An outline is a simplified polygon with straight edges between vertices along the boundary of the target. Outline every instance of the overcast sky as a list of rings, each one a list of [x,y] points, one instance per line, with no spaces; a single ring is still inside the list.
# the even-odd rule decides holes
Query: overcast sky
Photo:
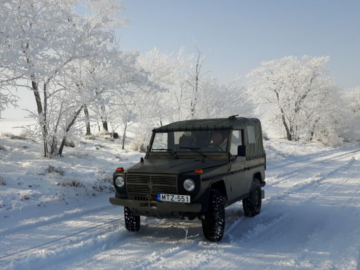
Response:
[[[183,45],[189,54],[194,52],[193,40],[197,41],[198,47],[204,52],[208,52],[204,71],[209,71],[222,82],[229,81],[236,73],[244,77],[250,70],[257,67],[262,61],[275,59],[290,55],[330,56],[331,60],[328,67],[336,84],[345,87],[353,87],[360,86],[360,1],[356,0],[339,1],[331,0],[265,0],[261,1],[221,0],[124,0],[123,2],[127,7],[122,15],[130,20],[130,24],[126,28],[118,29],[117,34],[121,41],[122,50],[139,50],[143,53],[157,46],[163,52],[177,52]],[[23,99],[18,105],[31,109],[35,107],[35,103],[30,93],[21,93]],[[21,118],[27,113],[11,110],[4,111],[3,117],[8,119]]]

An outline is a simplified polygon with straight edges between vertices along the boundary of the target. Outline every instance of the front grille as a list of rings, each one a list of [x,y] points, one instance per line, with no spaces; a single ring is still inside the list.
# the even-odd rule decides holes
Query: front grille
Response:
[[[146,195],[150,194],[151,195],[155,195],[159,193],[172,194],[178,194],[177,181],[177,175],[149,175],[131,174],[127,174],[126,179],[126,183],[127,193],[130,195],[142,195],[142,194]]]

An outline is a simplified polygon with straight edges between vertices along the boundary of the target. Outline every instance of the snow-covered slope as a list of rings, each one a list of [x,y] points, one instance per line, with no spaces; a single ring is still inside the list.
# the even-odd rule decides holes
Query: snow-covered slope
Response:
[[[121,145],[118,140],[112,141],[99,137],[82,140],[76,148],[66,147],[63,158],[49,159],[43,158],[41,154],[41,144],[25,137],[4,133],[0,138],[0,229],[12,227],[18,222],[22,224],[24,219],[35,218],[46,213],[50,213],[67,210],[87,204],[90,198],[113,193],[112,174],[118,166],[127,167],[138,162],[144,154],[128,150],[121,150]]]
[[[316,144],[302,144],[276,140],[266,142],[268,161],[266,196],[261,214],[253,218],[244,217],[241,202],[226,209],[226,233],[221,243],[210,243],[203,239],[200,221],[159,220],[150,218],[142,218],[142,227],[138,233],[129,233],[123,227],[123,208],[111,206],[107,201],[110,195],[92,188],[103,177],[108,178],[115,167],[120,163],[126,167],[139,160],[140,153],[122,151],[105,141],[89,141],[74,149],[67,149],[65,158],[53,160],[42,159],[34,143],[0,138],[0,145],[5,145],[6,151],[0,151],[0,173],[6,182],[6,186],[0,186],[1,200],[11,208],[0,208],[0,269],[7,269],[182,269],[359,269],[360,247],[360,149],[353,147],[335,149]],[[84,185],[77,187],[56,185],[73,179]],[[49,165],[64,171],[64,177],[57,173],[49,173],[46,169]],[[20,200],[27,193],[30,200]],[[55,198],[53,194],[62,192],[62,196]],[[44,202],[38,206],[30,201]],[[104,146],[96,150],[96,143]],[[120,155],[120,160],[114,156]]]

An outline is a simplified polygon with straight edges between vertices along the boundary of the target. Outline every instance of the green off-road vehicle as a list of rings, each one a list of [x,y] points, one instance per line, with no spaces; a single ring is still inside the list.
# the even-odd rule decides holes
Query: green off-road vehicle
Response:
[[[140,162],[126,170],[118,168],[113,176],[116,193],[110,200],[112,205],[124,206],[125,226],[128,231],[138,231],[140,227],[140,216],[148,216],[160,218],[186,218],[190,219],[199,218],[202,222],[204,236],[211,241],[219,241],[223,238],[225,223],[225,207],[242,200],[244,212],[246,216],[252,217],[260,213],[264,192],[261,188],[265,185],[266,158],[263,146],[261,123],[258,119],[232,116],[228,118],[180,121],[154,129],[149,147],[145,156]]]

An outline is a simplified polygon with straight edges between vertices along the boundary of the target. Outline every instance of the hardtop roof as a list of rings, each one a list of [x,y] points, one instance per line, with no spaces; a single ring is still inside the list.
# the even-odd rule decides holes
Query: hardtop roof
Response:
[[[189,120],[174,122],[164,126],[157,128],[153,129],[154,132],[177,131],[200,130],[205,130],[228,129],[241,129],[249,125],[256,125],[261,123],[257,118],[233,117],[228,118],[224,118],[202,119],[197,119]]]

